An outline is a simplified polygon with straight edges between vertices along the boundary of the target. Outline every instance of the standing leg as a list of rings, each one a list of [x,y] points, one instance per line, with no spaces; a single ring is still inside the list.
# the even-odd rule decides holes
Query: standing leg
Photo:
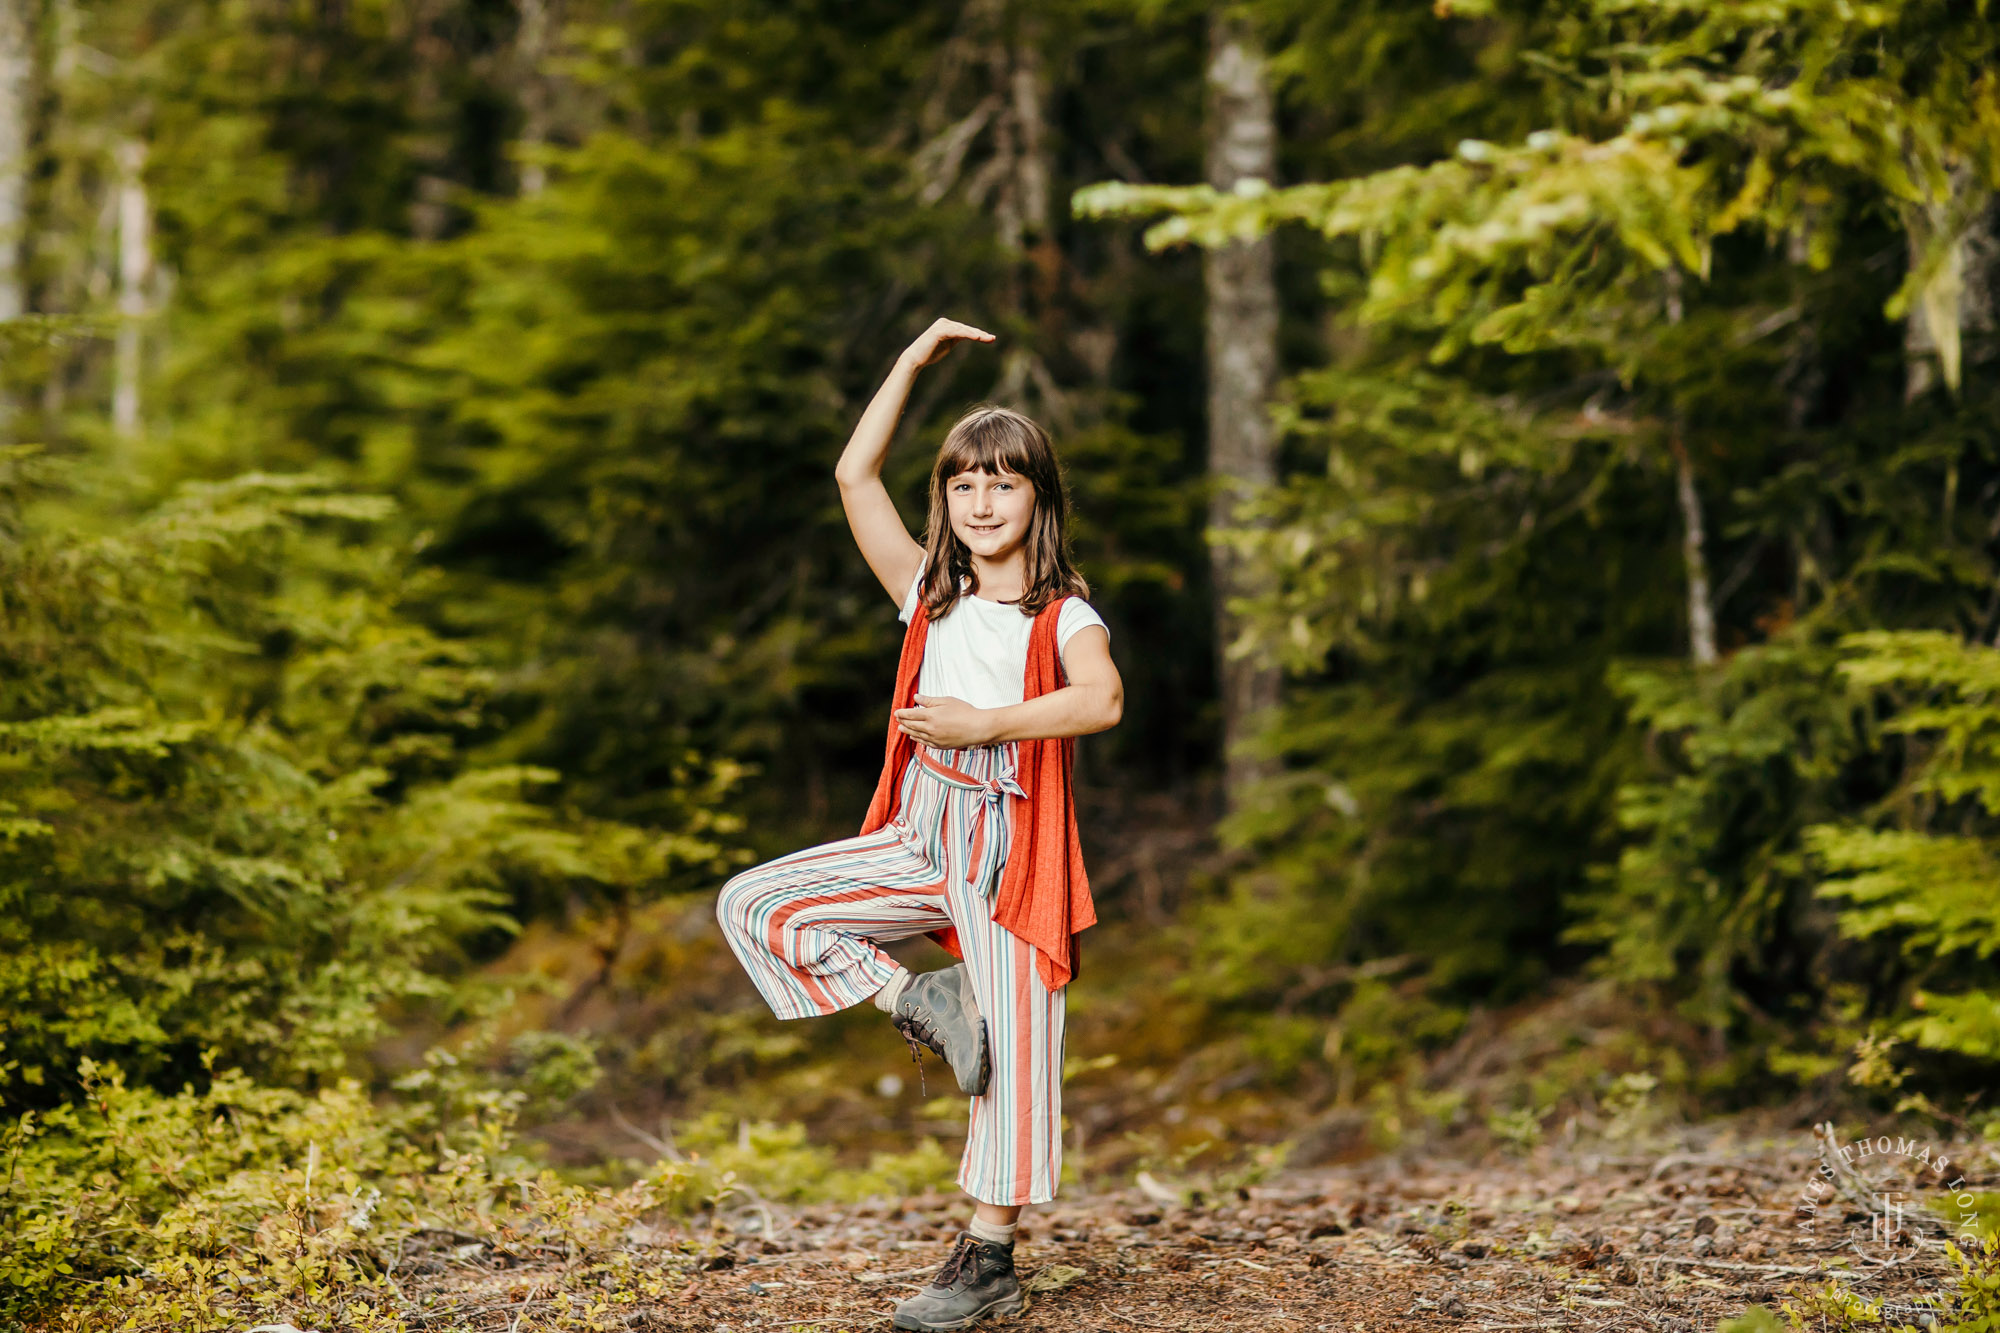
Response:
[[[971,1099],[967,1144],[957,1183],[983,1205],[979,1211],[992,1223],[1004,1225],[1015,1220],[1001,1210],[1054,1199],[1060,1179],[1062,1159],[1061,1087],[1067,990],[1048,991],[1036,963],[1038,951],[991,921],[991,899],[947,878],[947,895],[982,1013],[987,1020],[993,1072],[985,1094]]]
[[[978,1318],[1019,1311],[1024,1299],[1013,1261],[1015,1234],[1023,1204],[1052,1200],[1060,1176],[1060,1098],[1064,996],[1044,989],[1035,963],[1036,951],[993,922],[991,895],[1008,847],[1006,802],[984,797],[975,787],[954,787],[943,828],[944,893],[975,999],[985,1020],[992,1067],[985,1091],[971,1099],[967,1141],[957,1180],[975,1202],[974,1215],[931,1283],[895,1308],[893,1328],[928,1331],[964,1328]],[[1011,775],[1011,755],[992,748],[939,753],[939,760],[980,781]]]
[[[1053,1199],[1061,1172],[1061,1092],[1066,990],[1048,991],[1037,966],[1038,951],[992,921],[993,896],[1011,841],[1008,801],[985,801],[978,793],[954,790],[948,804],[943,841],[945,896],[979,1008],[986,1021],[993,1070],[985,1093],[971,1099],[967,1144],[958,1177],[958,1184],[989,1210],[981,1210],[991,1225],[1011,1224],[999,1210]],[[978,779],[1011,777],[1011,746],[953,751],[954,766]]]

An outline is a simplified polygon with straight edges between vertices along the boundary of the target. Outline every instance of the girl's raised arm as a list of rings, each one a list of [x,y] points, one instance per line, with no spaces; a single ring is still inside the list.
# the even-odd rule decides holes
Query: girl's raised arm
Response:
[[[846,515],[862,555],[899,608],[923,560],[923,547],[910,536],[879,475],[897,424],[918,371],[942,359],[957,341],[992,342],[995,335],[966,324],[940,318],[903,352],[857,424],[835,470]]]

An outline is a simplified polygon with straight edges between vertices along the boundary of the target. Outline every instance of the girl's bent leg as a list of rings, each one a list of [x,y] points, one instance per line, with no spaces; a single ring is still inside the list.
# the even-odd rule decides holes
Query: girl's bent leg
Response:
[[[905,842],[893,824],[875,833],[809,848],[743,872],[729,881],[717,899],[717,916],[725,938],[775,1015],[782,1020],[828,1014],[870,998],[896,975],[898,965],[875,941],[904,938],[950,924],[940,872]]]

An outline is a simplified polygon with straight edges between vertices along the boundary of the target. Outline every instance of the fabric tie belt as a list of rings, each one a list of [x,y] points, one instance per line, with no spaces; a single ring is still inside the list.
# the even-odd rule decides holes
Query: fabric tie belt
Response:
[[[1027,794],[1018,782],[1012,769],[1000,777],[981,779],[938,761],[920,747],[915,755],[925,769],[949,786],[979,793],[982,797],[967,858],[966,882],[976,884],[977,872],[984,846],[984,836],[989,813],[997,807],[1003,795],[1012,795],[1026,799]]]

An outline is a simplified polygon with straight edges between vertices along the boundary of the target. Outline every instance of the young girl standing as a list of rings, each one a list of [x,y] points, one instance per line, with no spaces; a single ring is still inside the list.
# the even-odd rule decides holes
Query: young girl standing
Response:
[[[834,472],[859,550],[908,623],[895,686],[884,768],[860,836],[806,849],[735,876],[719,896],[717,914],[729,944],[779,1019],[827,1014],[871,998],[912,1046],[941,1054],[972,1101],[958,1183],[975,1201],[974,1215],[929,1286],[896,1308],[895,1329],[950,1330],[1023,1307],[1011,1247],[1022,1205],[1053,1199],[1060,1175],[1065,992],[1078,967],[1077,934],[1096,921],[1079,850],[1072,792],[1074,737],[1114,727],[1122,714],[1122,682],[1109,654],[1108,633],[1067,553],[1068,502],[1054,448],[1041,428],[1020,413],[993,406],[972,409],[946,435],[932,471],[924,544],[911,539],[879,475],[915,376],[961,341],[993,342],[991,333],[940,318],[904,352],[860,420]],[[879,944],[928,933],[962,962],[913,977]]]

